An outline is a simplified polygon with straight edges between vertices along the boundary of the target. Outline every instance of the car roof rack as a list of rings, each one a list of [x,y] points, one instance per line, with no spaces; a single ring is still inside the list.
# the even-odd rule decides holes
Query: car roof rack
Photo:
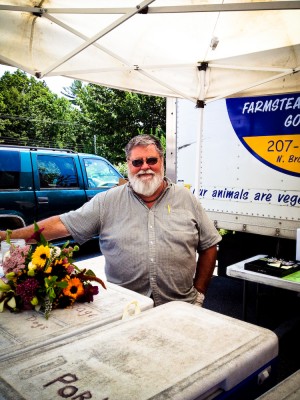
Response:
[[[13,148],[28,149],[33,151],[42,150],[47,150],[61,152],[59,151],[63,152],[74,153],[74,154],[78,152],[75,151],[70,149],[62,148],[43,147],[37,146],[31,145],[33,146],[21,145],[14,145],[4,144],[0,143],[0,146],[4,147]]]

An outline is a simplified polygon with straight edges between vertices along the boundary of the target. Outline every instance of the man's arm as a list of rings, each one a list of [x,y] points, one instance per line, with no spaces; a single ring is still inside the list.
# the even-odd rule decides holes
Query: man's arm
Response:
[[[201,293],[205,295],[214,270],[216,264],[217,252],[217,246],[215,245],[200,252],[198,258],[195,277],[194,282],[194,287]]]
[[[51,240],[65,237],[70,236],[70,233],[62,222],[59,216],[54,216],[38,222],[38,225],[40,229],[44,228],[42,233],[46,240]],[[17,239],[22,238],[26,240],[30,238],[34,232],[34,225],[30,225],[25,227],[13,230],[11,236],[12,239]],[[6,235],[6,231],[0,231],[0,239],[5,241]]]

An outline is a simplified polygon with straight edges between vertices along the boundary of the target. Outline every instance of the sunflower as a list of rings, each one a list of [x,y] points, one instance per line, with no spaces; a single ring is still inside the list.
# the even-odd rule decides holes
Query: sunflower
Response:
[[[62,280],[67,277],[68,273],[68,269],[60,262],[56,260],[54,264],[52,264],[52,271],[49,273],[53,273],[51,274],[54,275],[58,277],[58,280]]]
[[[69,308],[75,301],[75,299],[69,296],[66,296],[62,293],[60,293],[55,299],[52,306],[53,309],[59,308],[62,309]]]
[[[42,245],[41,245],[37,247],[32,256],[32,263],[37,265],[41,267],[43,267],[50,256],[50,247]]]
[[[75,278],[71,278],[68,282],[68,286],[65,288],[63,290],[64,295],[67,296],[71,297],[75,299],[76,299],[81,296],[84,295],[84,288],[82,283],[79,278],[73,277]]]

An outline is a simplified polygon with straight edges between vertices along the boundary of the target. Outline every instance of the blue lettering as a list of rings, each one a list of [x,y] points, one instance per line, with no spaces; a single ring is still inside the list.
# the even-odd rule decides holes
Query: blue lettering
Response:
[[[278,203],[282,203],[280,202],[287,204],[289,203],[291,206],[295,206],[296,204],[300,204],[300,197],[297,195],[292,195],[292,196],[288,194],[279,194],[278,197]]]

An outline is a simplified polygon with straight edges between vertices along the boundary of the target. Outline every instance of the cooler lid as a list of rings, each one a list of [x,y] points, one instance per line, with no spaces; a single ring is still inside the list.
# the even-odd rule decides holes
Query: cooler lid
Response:
[[[128,304],[135,301],[142,312],[153,307],[153,300],[147,297],[114,284],[106,282],[107,291],[96,283],[93,284],[99,286],[99,294],[94,297],[94,301],[90,303],[75,303],[73,307],[68,309],[57,309],[52,311],[48,320],[46,320],[42,312],[28,311],[16,314],[5,311],[0,315],[0,345],[1,351],[0,356],[0,360],[10,357],[15,353],[27,351],[32,348],[41,347],[58,340],[62,337],[77,334],[83,331],[117,321],[121,319],[125,308]]]
[[[35,349],[0,363],[1,375],[0,393],[5,394],[5,399],[17,399],[19,395],[24,399],[41,398],[45,400],[59,399],[61,397],[129,400],[158,399],[193,399],[219,389],[230,390],[260,368],[274,359],[278,354],[278,340],[276,335],[269,330],[182,302],[173,302],[152,309],[120,323],[104,326],[51,343],[42,351]],[[75,397],[83,394],[87,397]]]

